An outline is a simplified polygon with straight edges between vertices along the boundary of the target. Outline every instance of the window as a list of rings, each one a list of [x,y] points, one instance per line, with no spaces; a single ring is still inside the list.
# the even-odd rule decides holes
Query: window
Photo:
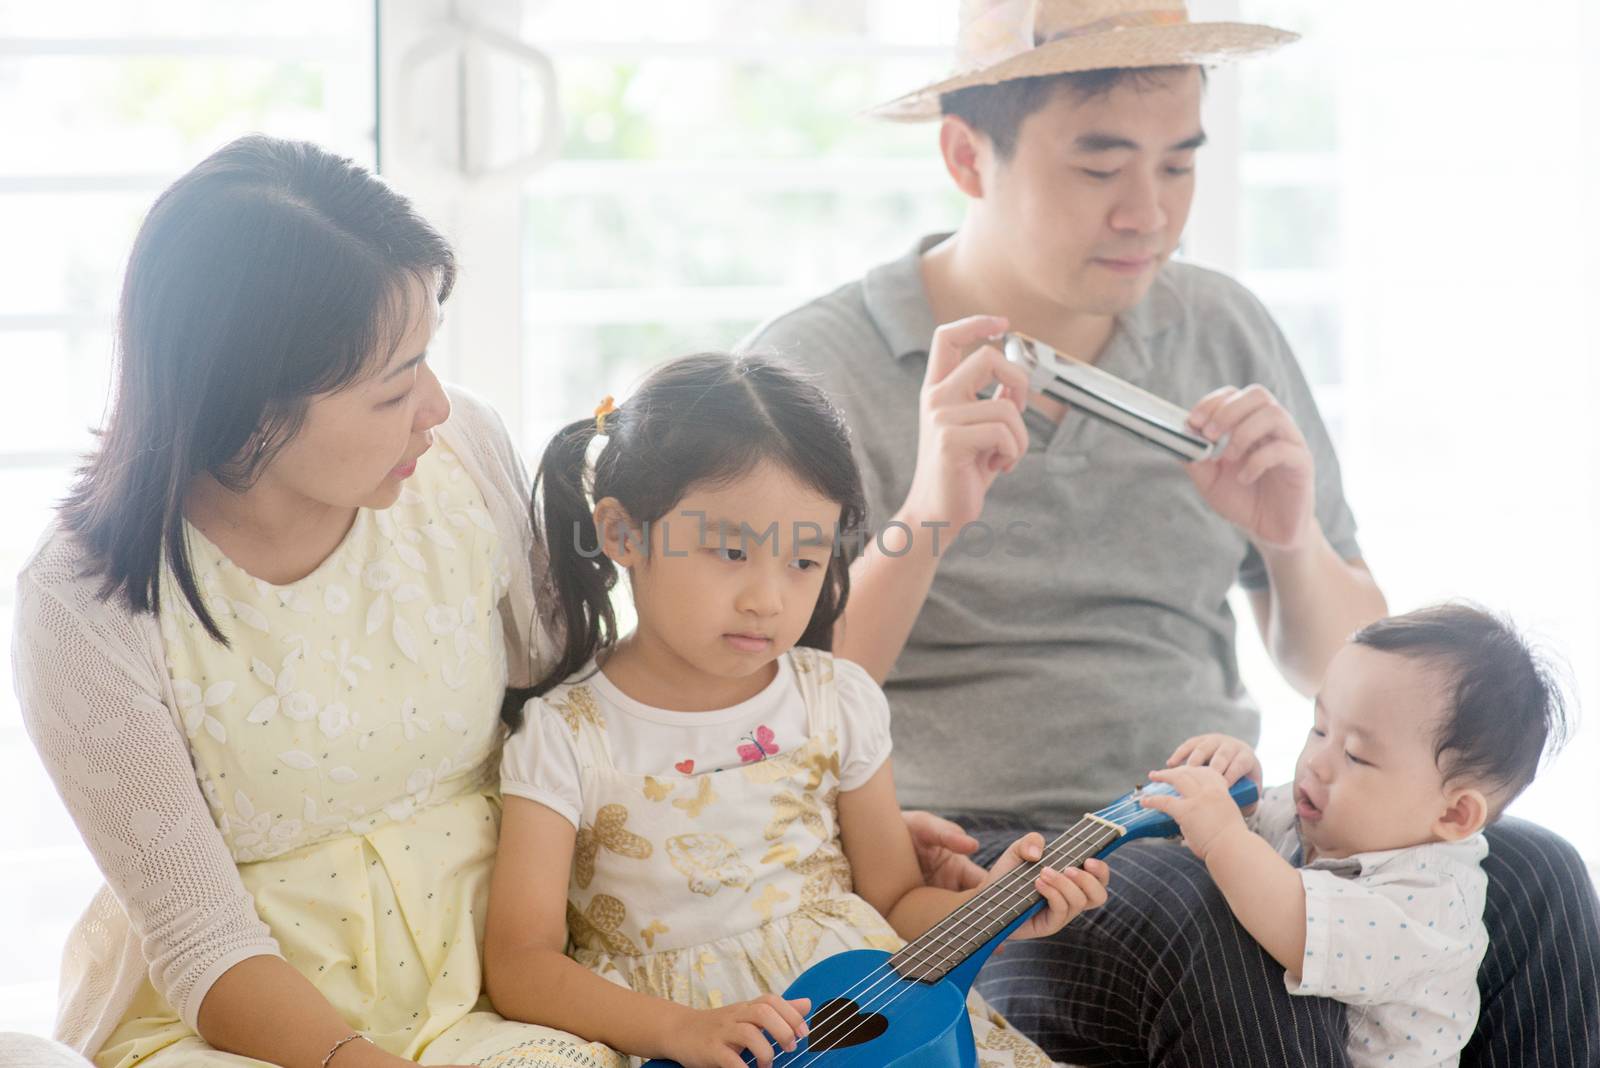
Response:
[[[1569,683],[1592,703],[1600,688],[1600,577],[1592,547],[1600,541],[1600,450],[1592,431],[1594,327],[1585,313],[1599,278],[1587,251],[1598,219],[1587,207],[1585,140],[1600,113],[1600,77],[1594,75],[1596,12],[1578,0],[1552,0],[1525,22],[1441,18],[1437,4],[1399,5],[1368,0],[1241,0],[1239,15],[1303,32],[1306,38],[1277,55],[1241,68],[1240,249],[1232,268],[1272,309],[1301,358],[1339,446],[1345,486],[1360,524],[1363,549],[1395,612],[1464,597],[1506,613],[1559,657]],[[1600,873],[1600,835],[1588,773],[1600,758],[1600,732],[1591,721],[1511,810],[1567,836]],[[1286,778],[1306,727],[1306,702],[1283,685],[1255,641],[1241,641],[1242,669],[1264,712],[1263,753],[1270,780]],[[1551,24],[1572,31],[1552,39]]]
[[[917,235],[955,224],[960,205],[931,149],[931,130],[862,120],[859,111],[940,73],[947,64],[954,9],[911,0],[777,0],[757,5],[689,0],[673,4],[625,3],[606,38],[580,4],[529,5],[522,36],[550,54],[560,73],[567,132],[562,158],[524,187],[524,351],[531,366],[523,398],[523,441],[537,449],[561,423],[586,414],[606,392],[617,393],[662,358],[700,349],[728,349],[759,322],[906,250]]]
[[[104,0],[67,5],[0,0],[0,114],[6,115],[6,136],[0,140],[0,231],[7,235],[0,271],[0,496],[7,504],[0,530],[0,641],[9,650],[15,576],[69,483],[72,468],[104,411],[110,378],[113,320],[123,264],[143,213],[162,187],[208,152],[241,133],[257,131],[315,140],[369,164],[374,161],[373,18],[370,4],[291,0],[271,5],[220,5],[191,0],[139,6]],[[67,932],[101,880],[25,734],[13,694],[10,657],[0,658],[0,797],[0,870],[29,874],[0,880],[0,1030],[47,1032],[54,1015],[56,970]]]

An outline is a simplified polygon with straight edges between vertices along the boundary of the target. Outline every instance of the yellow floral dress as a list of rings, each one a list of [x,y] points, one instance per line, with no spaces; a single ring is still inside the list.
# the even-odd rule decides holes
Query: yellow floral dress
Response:
[[[503,1020],[491,1012],[481,987],[481,953],[488,884],[500,821],[495,772],[503,733],[497,716],[507,676],[498,604],[508,585],[509,565],[478,488],[442,442],[436,442],[389,510],[361,510],[342,544],[309,576],[283,587],[248,576],[192,527],[189,533],[195,575],[209,609],[231,639],[231,649],[208,638],[169,575],[163,575],[162,637],[200,787],[256,907],[288,962],[308,978],[352,1026],[388,1052],[429,1063],[477,1063],[499,1068],[621,1068],[617,1055],[552,1030]],[[100,1068],[173,1068],[256,1064],[207,1047],[147,983],[95,1059]]]
[[[592,690],[582,682],[560,686],[542,699],[575,735],[583,802],[567,905],[570,955],[596,972],[634,990],[699,1008],[712,1008],[784,990],[807,967],[835,953],[862,948],[898,950],[904,943],[884,918],[852,890],[852,875],[838,833],[839,709],[831,655],[799,646],[790,653],[807,710],[809,739],[792,751],[735,768],[671,779],[618,771],[611,758],[606,725]],[[973,994],[968,1002],[981,1063],[988,1068],[1039,1068],[1052,1062]]]

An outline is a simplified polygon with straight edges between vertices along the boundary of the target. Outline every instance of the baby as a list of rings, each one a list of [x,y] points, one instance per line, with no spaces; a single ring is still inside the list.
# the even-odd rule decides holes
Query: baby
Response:
[[[1225,735],[1205,735],[1185,741],[1150,779],[1172,785],[1179,795],[1148,795],[1143,803],[1175,818],[1190,849],[1203,860],[1238,920],[1285,969],[1290,993],[1331,997],[1349,1005],[1349,1046],[1353,1065],[1453,1066],[1474,1028],[1478,1010],[1477,972],[1488,941],[1482,918],[1487,880],[1480,865],[1489,848],[1481,831],[1532,781],[1546,748],[1558,746],[1565,728],[1565,711],[1550,671],[1507,623],[1473,607],[1446,605],[1378,621],[1357,633],[1331,661],[1292,784],[1268,790],[1248,821],[1230,799],[1226,787],[1244,776],[1261,783],[1261,767],[1249,745]]]

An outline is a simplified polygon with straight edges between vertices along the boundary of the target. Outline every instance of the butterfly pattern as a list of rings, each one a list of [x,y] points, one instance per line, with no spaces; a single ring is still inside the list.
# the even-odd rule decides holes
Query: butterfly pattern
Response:
[[[596,894],[581,913],[569,900],[567,907],[567,921],[570,939],[577,944],[603,944],[610,952],[634,956],[641,955],[638,946],[622,932],[627,913],[626,907],[620,899],[606,894]]]
[[[588,724],[600,729],[604,729],[604,719],[592,691],[587,686],[572,686],[561,699],[551,701],[550,705],[561,717],[575,738],[579,736],[581,725]]]
[[[666,841],[666,851],[673,868],[688,878],[688,889],[697,894],[712,896],[725,886],[740,889],[749,887],[753,872],[742,859],[738,849],[730,839],[720,834],[696,833],[671,837]]]
[[[656,936],[670,932],[670,928],[658,919],[653,919],[640,933],[648,948],[653,948]]]
[[[760,762],[779,752],[779,747],[776,743],[774,732],[767,725],[759,725],[753,733],[745,736],[745,742],[737,747],[738,756],[746,764]]]
[[[580,827],[577,833],[574,848],[574,877],[579,888],[587,888],[593,880],[598,852],[603,847],[621,856],[639,860],[649,859],[653,851],[651,842],[626,830],[628,811],[624,805],[612,803],[599,808],[594,825]]]
[[[791,825],[797,821],[819,839],[826,840],[831,837],[831,830],[823,818],[822,807],[811,793],[796,794],[785,790],[771,795],[769,802],[773,810],[773,815],[763,835],[769,842],[783,838]]]
[[[698,780],[698,792],[694,797],[680,798],[672,802],[673,806],[688,813],[691,818],[698,818],[707,806],[715,802],[717,798],[710,775],[702,775]]]

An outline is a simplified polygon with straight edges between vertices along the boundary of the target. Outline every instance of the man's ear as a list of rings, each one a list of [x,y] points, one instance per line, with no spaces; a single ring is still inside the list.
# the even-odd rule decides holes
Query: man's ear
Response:
[[[1460,841],[1480,831],[1488,821],[1490,808],[1486,797],[1480,790],[1473,788],[1464,788],[1450,792],[1447,796],[1447,806],[1435,823],[1433,830],[1437,837],[1446,842]]]
[[[644,540],[641,531],[635,527],[627,512],[615,497],[606,497],[597,502],[593,514],[593,520],[600,539],[600,547],[604,554],[620,567],[629,568],[644,561],[648,556],[648,545]]]
[[[972,127],[962,118],[948,114],[942,121],[939,139],[941,154],[948,172],[960,191],[972,199],[983,199],[985,192],[985,175],[993,156],[993,147],[989,138]]]

